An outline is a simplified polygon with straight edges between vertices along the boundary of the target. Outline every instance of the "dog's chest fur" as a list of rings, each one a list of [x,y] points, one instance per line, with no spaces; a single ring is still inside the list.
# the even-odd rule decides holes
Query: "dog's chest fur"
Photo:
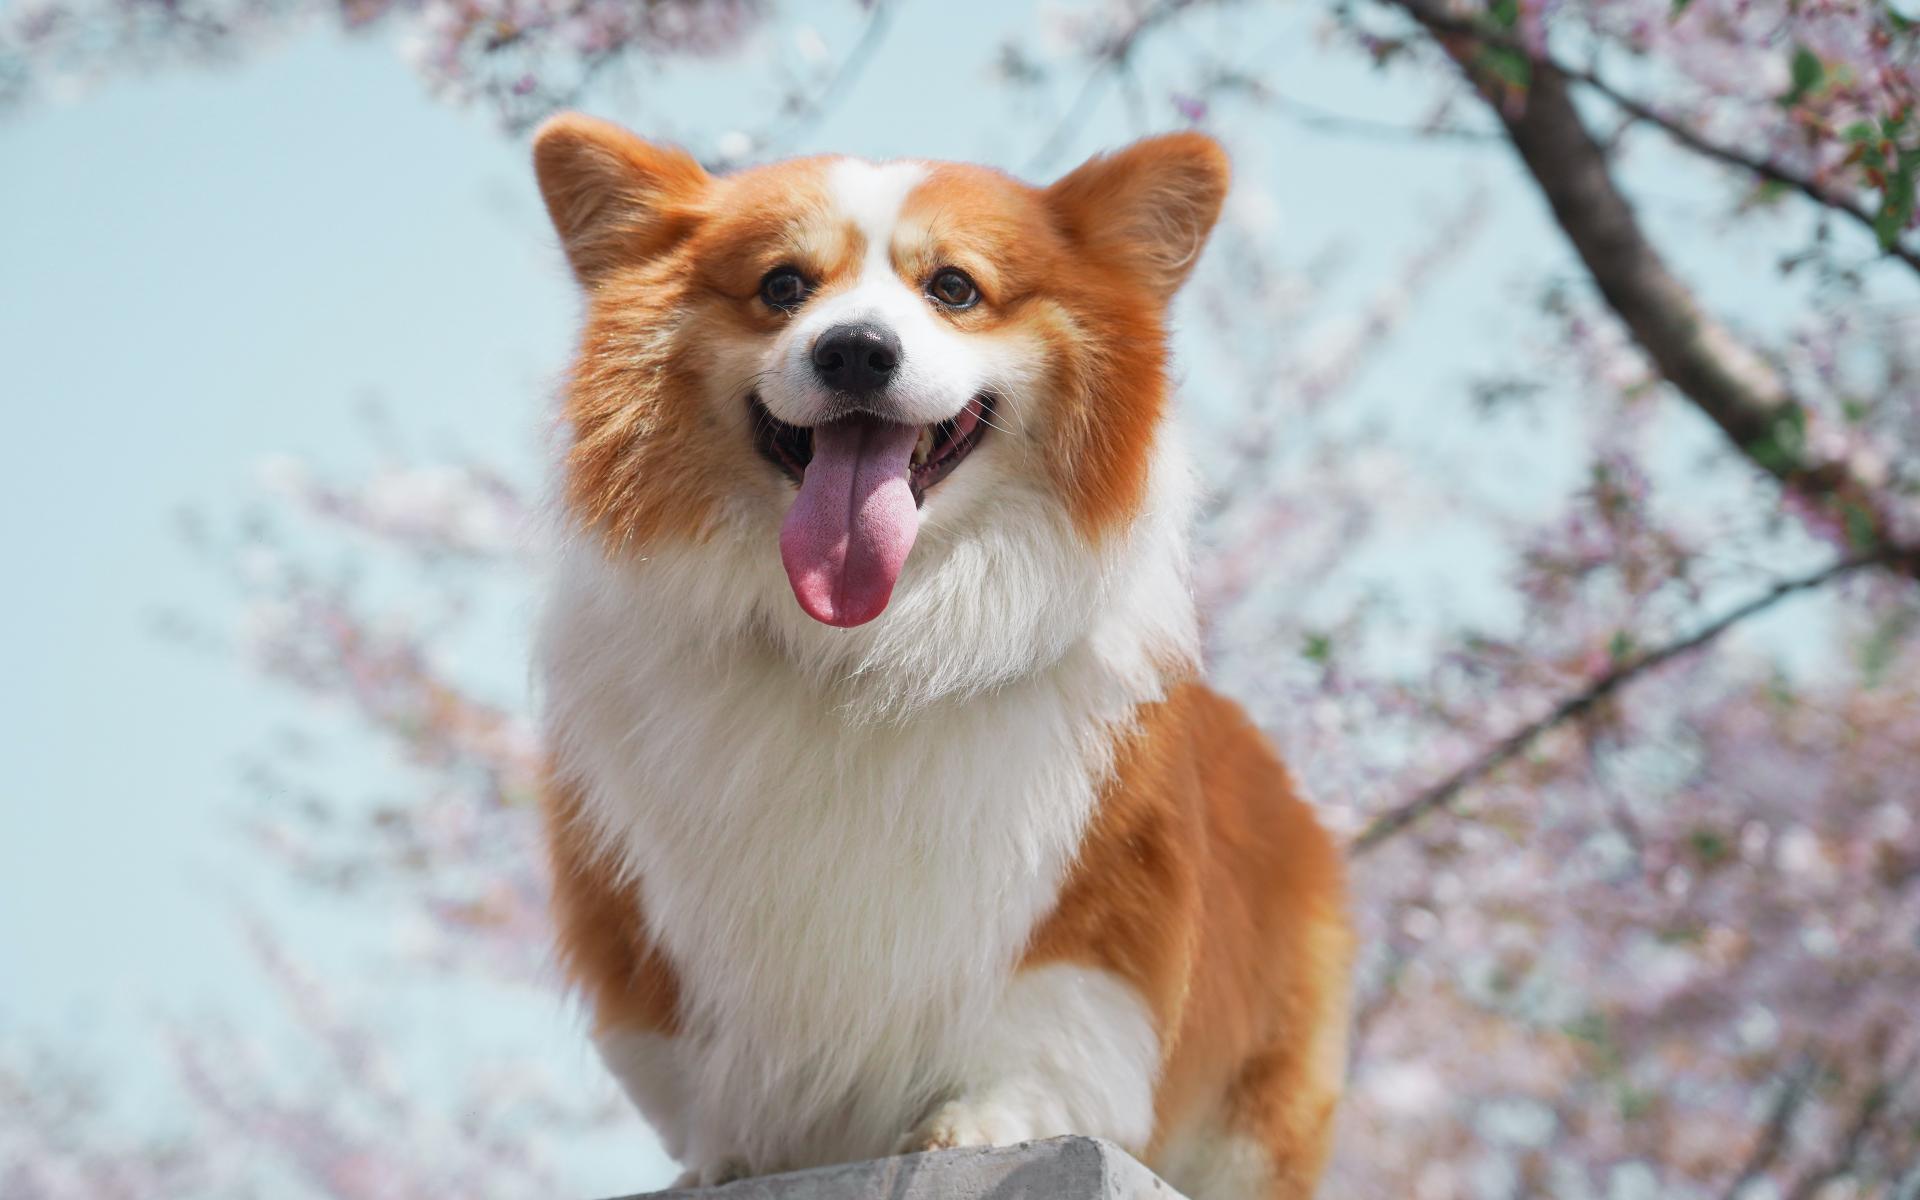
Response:
[[[691,647],[666,623],[634,620],[661,600],[633,578],[579,563],[557,589],[548,617],[549,703],[564,769],[581,783],[589,819],[641,881],[649,926],[679,974],[683,1031],[675,1046],[689,1081],[683,1099],[690,1129],[757,1130],[761,1145],[714,1148],[765,1163],[879,1155],[954,1076],[1039,921],[1050,911],[1095,804],[1117,729],[1139,701],[1155,698],[1136,669],[1122,672],[1086,638],[1049,669],[969,698],[940,701],[885,720],[849,719],[820,688],[756,638]]]

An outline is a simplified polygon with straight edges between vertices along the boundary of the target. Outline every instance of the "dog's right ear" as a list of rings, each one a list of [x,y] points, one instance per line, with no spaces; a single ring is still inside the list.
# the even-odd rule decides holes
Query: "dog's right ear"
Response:
[[[533,139],[533,163],[545,204],[577,279],[589,289],[617,265],[640,262],[664,252],[688,234],[701,217],[701,203],[713,180],[694,158],[679,149],[650,144],[617,125],[575,113],[563,113],[546,120]]]

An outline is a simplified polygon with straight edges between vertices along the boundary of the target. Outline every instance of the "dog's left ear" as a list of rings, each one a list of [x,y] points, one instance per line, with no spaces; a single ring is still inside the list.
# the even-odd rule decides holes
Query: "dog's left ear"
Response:
[[[1049,187],[1045,195],[1068,233],[1087,253],[1134,272],[1165,304],[1185,281],[1219,215],[1229,185],[1230,169],[1226,152],[1215,139],[1196,132],[1182,132],[1144,139],[1109,155],[1094,157]]]

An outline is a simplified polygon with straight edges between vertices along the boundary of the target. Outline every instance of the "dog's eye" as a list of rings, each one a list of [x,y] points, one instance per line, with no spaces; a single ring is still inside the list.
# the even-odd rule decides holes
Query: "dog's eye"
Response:
[[[975,305],[980,299],[977,287],[967,275],[955,268],[947,268],[940,271],[933,277],[928,286],[928,294],[940,303],[952,309],[967,309]]]
[[[796,269],[789,267],[779,267],[768,273],[763,279],[760,286],[760,296],[769,306],[788,311],[801,303],[810,291],[807,281]]]

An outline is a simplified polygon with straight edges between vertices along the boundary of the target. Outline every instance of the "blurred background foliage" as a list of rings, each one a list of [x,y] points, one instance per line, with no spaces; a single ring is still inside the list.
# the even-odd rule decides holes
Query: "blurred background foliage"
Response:
[[[8,645],[22,770],[6,812],[7,910],[0,927],[0,1196],[507,1196],[632,1191],[667,1179],[668,1166],[586,1057],[549,963],[528,802],[541,751],[523,674],[551,400],[573,302],[519,158],[533,122],[576,104],[687,146],[716,169],[814,149],[977,158],[1038,179],[1132,135],[1195,125],[1235,153],[1235,197],[1178,315],[1182,402],[1209,492],[1198,548],[1212,672],[1284,746],[1330,823],[1351,841],[1364,951],[1356,1044],[1333,1197],[1920,1197],[1920,12],[1887,0],[1112,0],[974,5],[571,0],[11,0],[0,6],[0,347],[14,371],[6,510],[22,578]],[[168,754],[205,744],[226,785],[189,785]]]

